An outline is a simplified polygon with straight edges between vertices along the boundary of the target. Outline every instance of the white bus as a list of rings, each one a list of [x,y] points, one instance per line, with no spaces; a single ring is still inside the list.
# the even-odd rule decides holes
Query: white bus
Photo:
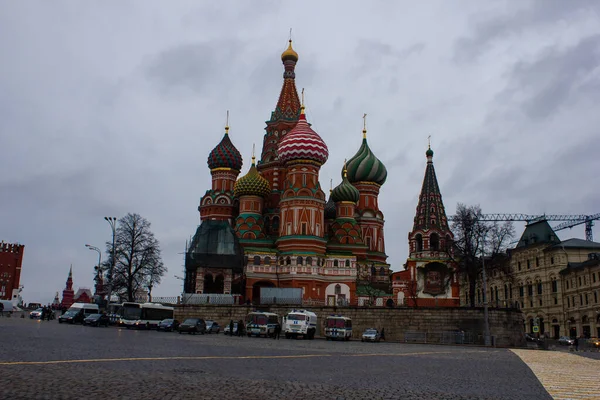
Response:
[[[174,308],[152,303],[141,303],[124,302],[121,309],[122,314],[119,325],[129,328],[146,329],[156,328],[161,321],[165,319],[173,319],[174,313]]]
[[[336,340],[334,339],[349,340],[352,336],[352,322],[351,318],[340,315],[331,315],[326,317],[325,324],[325,336],[327,340]]]
[[[246,330],[248,337],[255,335],[256,336],[261,336],[270,337],[275,334],[276,328],[280,327],[279,321],[279,317],[277,314],[266,312],[252,312],[246,316]]]
[[[293,310],[284,317],[283,322],[283,331],[287,339],[292,338],[296,338],[302,335],[304,339],[313,340],[316,333],[317,327],[317,316],[314,312],[306,310]]]

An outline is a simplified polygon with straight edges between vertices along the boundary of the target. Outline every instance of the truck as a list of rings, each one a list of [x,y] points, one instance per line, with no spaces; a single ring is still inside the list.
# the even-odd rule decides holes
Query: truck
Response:
[[[292,310],[283,318],[283,331],[287,339],[301,336],[305,339],[313,340],[317,330],[317,316],[314,312],[306,310]]]
[[[325,324],[325,334],[326,340],[349,340],[352,336],[352,322],[351,318],[340,315],[331,315],[326,317]]]

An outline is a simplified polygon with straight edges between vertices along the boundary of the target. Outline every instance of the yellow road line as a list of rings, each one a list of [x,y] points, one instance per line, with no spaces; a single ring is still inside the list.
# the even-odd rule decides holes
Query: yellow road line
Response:
[[[600,361],[562,352],[513,349],[511,351],[517,355],[532,371],[549,394],[555,399],[600,399],[600,385],[598,372],[600,368]]]
[[[48,365],[63,364],[86,363],[118,362],[127,361],[160,361],[183,360],[227,360],[236,359],[240,360],[249,359],[292,359],[315,358],[338,357],[378,357],[428,355],[450,354],[450,352],[419,352],[415,353],[385,353],[379,354],[375,353],[367,354],[314,354],[300,355],[248,356],[180,356],[158,357],[119,358],[91,359],[58,360],[44,361],[10,361],[0,362],[0,366],[27,365]]]

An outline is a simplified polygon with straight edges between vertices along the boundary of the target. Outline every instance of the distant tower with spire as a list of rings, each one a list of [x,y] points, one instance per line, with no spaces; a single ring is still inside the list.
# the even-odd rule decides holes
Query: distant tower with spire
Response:
[[[65,289],[63,290],[62,297],[62,306],[68,308],[73,304],[74,300],[73,280],[72,277],[72,265],[71,265],[66,283]]]
[[[427,163],[412,230],[408,235],[409,247],[409,255],[406,265],[406,271],[396,273],[402,278],[394,282],[395,286],[394,291],[396,295],[401,290],[399,282],[405,283],[404,295],[407,299],[407,305],[430,306],[459,306],[459,289],[458,278],[455,273],[456,267],[453,257],[453,234],[449,226],[433,163],[433,152],[429,140],[428,148],[425,154]]]

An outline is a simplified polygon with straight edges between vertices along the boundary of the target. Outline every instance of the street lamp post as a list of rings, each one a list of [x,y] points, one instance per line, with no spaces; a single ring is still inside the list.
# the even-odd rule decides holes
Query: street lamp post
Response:
[[[90,250],[96,251],[97,252],[99,256],[97,268],[96,280],[98,280],[101,275],[101,254],[102,254],[100,249],[94,246],[87,244],[85,244],[85,248],[86,247]],[[101,298],[103,298],[103,297],[100,293]]]
[[[487,295],[487,278],[485,266],[485,232],[482,238],[482,275],[483,291],[484,313],[484,346],[491,346],[491,342],[489,322],[489,317]]]
[[[113,271],[115,266],[116,260],[116,256],[115,241],[117,218],[115,217],[104,217],[105,220],[110,224],[112,232],[112,261],[109,268],[108,279],[108,290],[107,305],[107,309],[110,304],[112,293],[112,289]]]

